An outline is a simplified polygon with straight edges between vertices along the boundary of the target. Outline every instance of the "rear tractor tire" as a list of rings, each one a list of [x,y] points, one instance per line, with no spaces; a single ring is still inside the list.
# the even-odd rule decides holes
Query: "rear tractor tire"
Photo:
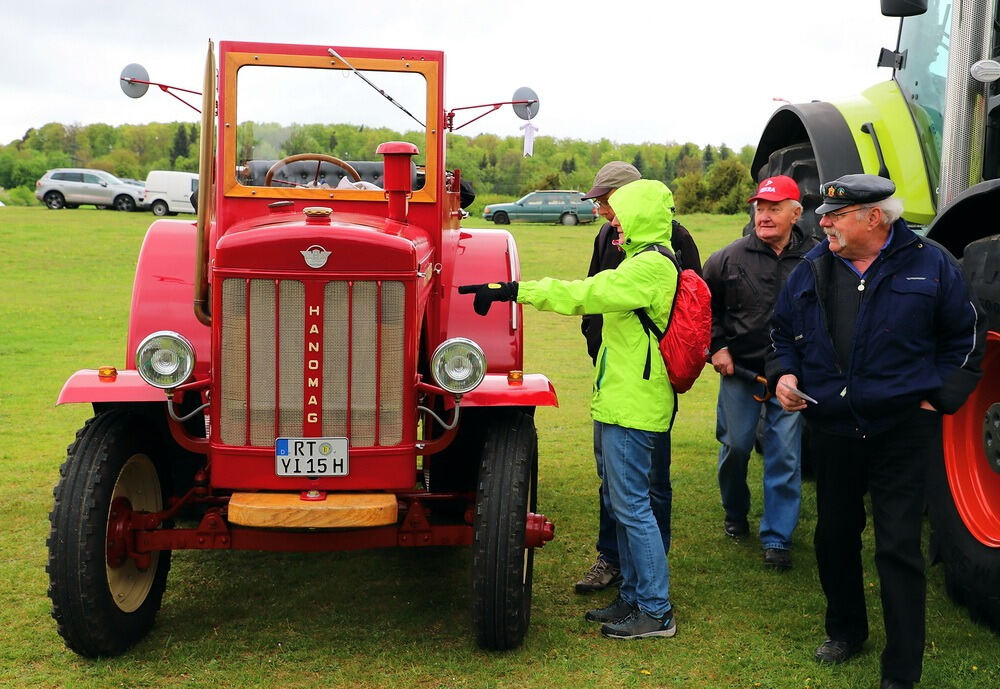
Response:
[[[956,603],[966,606],[972,619],[983,623],[1000,633],[1000,335],[990,331],[982,364],[983,377],[964,405],[954,414],[943,418],[944,462],[929,469],[926,492],[931,529],[931,553],[933,561],[943,562],[947,592]]]
[[[97,413],[79,432],[60,471],[50,522],[48,549],[49,595],[60,634],[70,649],[86,657],[119,655],[144,637],[153,625],[165,589],[171,552],[151,552],[148,562],[141,565],[126,552],[128,516],[133,512],[161,512],[165,501],[156,443],[158,434],[142,416],[119,408]]]
[[[502,410],[489,418],[479,475],[474,525],[473,564],[473,622],[479,647],[492,650],[506,650],[520,646],[530,621],[534,549],[525,547],[526,514],[535,511],[537,500],[537,438],[532,416],[522,411]]]

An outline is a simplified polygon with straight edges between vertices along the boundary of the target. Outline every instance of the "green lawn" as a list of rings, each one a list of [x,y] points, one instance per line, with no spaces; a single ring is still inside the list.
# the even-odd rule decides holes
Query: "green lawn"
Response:
[[[461,549],[404,549],[351,553],[295,554],[184,551],[176,553],[161,614],[151,634],[126,656],[93,662],[66,651],[48,613],[45,541],[53,489],[67,445],[90,411],[86,405],[55,407],[60,386],[75,369],[123,363],[132,272],[150,214],[0,207],[0,448],[2,537],[0,555],[0,686],[21,687],[587,687],[729,687],[848,688],[877,686],[879,653],[883,640],[870,536],[865,550],[872,637],[863,656],[841,668],[818,667],[810,657],[823,636],[823,604],[810,543],[816,515],[813,486],[805,484],[802,520],[795,539],[795,568],[783,574],[763,570],[759,543],[724,538],[715,476],[714,401],[718,381],[710,369],[682,401],[673,436],[673,542],[670,555],[672,599],[677,608],[678,637],[629,643],[604,640],[582,612],[610,600],[610,594],[576,596],[571,585],[593,561],[597,511],[588,404],[591,368],[577,320],[525,309],[526,371],[547,373],[559,393],[561,407],[537,412],[540,447],[539,508],[557,524],[556,539],[536,554],[533,621],[522,649],[500,655],[477,650],[469,630],[469,552]],[[1000,646],[996,635],[973,622],[945,596],[941,568],[930,570],[924,687],[1000,687]],[[515,225],[524,278],[584,276],[597,224],[575,227]],[[745,217],[683,216],[704,257],[738,235]],[[760,513],[760,465],[752,462],[753,517]]]

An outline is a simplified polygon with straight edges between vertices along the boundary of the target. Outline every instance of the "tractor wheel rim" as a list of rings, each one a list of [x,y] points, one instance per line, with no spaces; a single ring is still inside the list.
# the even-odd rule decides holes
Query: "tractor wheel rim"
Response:
[[[945,416],[943,422],[945,468],[950,490],[958,513],[970,533],[984,546],[1000,549],[1000,475],[991,467],[990,459],[996,460],[1000,451],[1000,334],[990,331],[982,364],[983,378],[962,407],[954,414]]]
[[[117,479],[112,496],[112,506],[109,510],[108,525],[112,526],[117,520],[111,513],[115,508],[115,501],[121,504],[120,498],[126,499],[134,511],[153,512],[162,510],[162,495],[156,469],[149,457],[143,454],[135,454],[125,463]],[[138,609],[146,599],[151,588],[158,568],[159,553],[155,552],[151,554],[150,566],[140,570],[134,559],[127,557],[119,564],[110,561],[106,562],[106,572],[109,591],[113,601],[123,612],[130,613]]]

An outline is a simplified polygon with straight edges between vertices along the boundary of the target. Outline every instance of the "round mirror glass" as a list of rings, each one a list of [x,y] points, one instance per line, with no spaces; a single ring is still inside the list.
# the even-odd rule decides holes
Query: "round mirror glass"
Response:
[[[120,84],[123,91],[126,95],[132,98],[138,98],[143,96],[147,92],[149,84],[145,83],[139,83],[132,80],[138,79],[143,82],[149,81],[148,72],[144,67],[135,63],[127,65],[122,71],[120,78]]]
[[[512,106],[516,115],[520,118],[526,120],[532,119],[537,113],[539,109],[539,103],[537,95],[530,87],[520,87],[513,94],[512,101],[532,101],[527,103],[514,103]]]

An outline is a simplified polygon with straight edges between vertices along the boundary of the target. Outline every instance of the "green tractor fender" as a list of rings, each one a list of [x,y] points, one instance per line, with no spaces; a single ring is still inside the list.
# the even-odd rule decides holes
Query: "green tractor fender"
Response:
[[[818,219],[813,212],[820,203],[819,184],[847,174],[858,173],[881,174],[894,182],[905,209],[904,217],[913,224],[926,225],[934,218],[934,205],[927,156],[935,167],[938,161],[932,146],[922,146],[915,121],[897,84],[891,81],[872,86],[855,99],[835,103],[815,102],[783,106],[774,113],[764,129],[750,168],[757,182],[771,175],[783,174],[792,177],[799,184],[804,210],[802,225],[819,234]],[[921,131],[930,131],[925,125],[920,125]]]

